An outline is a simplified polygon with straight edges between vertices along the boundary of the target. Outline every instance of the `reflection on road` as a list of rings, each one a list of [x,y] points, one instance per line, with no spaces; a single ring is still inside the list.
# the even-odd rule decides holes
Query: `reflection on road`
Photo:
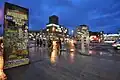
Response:
[[[58,51],[57,46],[57,41],[53,41],[53,46],[50,58],[51,63],[54,63],[52,64],[56,63],[57,59],[57,55]]]
[[[57,62],[57,60],[60,56],[64,56],[64,55],[68,54],[69,56],[70,61],[72,63],[74,62],[74,58],[75,58],[75,47],[73,41],[72,41],[69,43],[69,48],[70,50],[69,51],[64,51],[65,53],[64,55],[62,55],[62,53],[63,51],[60,51],[60,47],[59,47],[59,44],[57,44],[57,41],[53,41],[53,48],[52,48],[52,52],[50,53],[52,55],[50,56],[50,60],[53,65],[55,63]],[[69,53],[69,54],[68,54]],[[59,56],[59,57],[58,56]]]
[[[70,52],[70,63],[74,63],[75,56],[75,52]]]
[[[72,40],[69,42],[70,50],[71,51],[75,51],[75,47],[74,42],[75,44],[74,40]]]
[[[54,63],[52,64],[56,63],[57,59],[57,54],[56,50],[53,50],[51,54],[51,58],[50,59],[51,63]]]

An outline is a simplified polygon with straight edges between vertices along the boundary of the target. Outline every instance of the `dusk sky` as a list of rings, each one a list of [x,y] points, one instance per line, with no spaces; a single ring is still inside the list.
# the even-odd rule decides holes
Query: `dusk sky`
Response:
[[[53,15],[57,15],[59,18],[59,23],[70,29],[71,30],[76,28],[74,27],[81,25],[81,24],[85,24],[88,25],[91,31],[104,31],[109,33],[112,32],[114,33],[119,31],[117,30],[120,29],[120,0],[0,0],[0,6],[2,6],[5,1],[8,2],[22,6],[26,8],[29,8],[30,12],[29,19],[30,19],[29,24],[30,26],[28,27],[32,30],[38,30],[44,28],[45,28],[46,24],[48,21],[49,16]]]

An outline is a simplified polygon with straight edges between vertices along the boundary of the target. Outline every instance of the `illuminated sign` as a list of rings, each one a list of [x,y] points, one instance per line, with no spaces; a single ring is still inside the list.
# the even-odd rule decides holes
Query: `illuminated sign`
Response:
[[[83,30],[87,30],[89,28],[87,27],[82,27]]]
[[[28,9],[21,7],[19,7],[19,6],[8,3],[5,3],[5,7],[4,12],[5,10],[4,17],[4,33],[5,31],[4,37],[5,41],[4,42],[4,51],[5,67],[4,67],[5,69],[8,68],[14,67],[27,64],[29,63],[29,59],[28,57],[29,53],[27,45],[28,43]]]
[[[19,19],[27,20],[27,15],[19,13],[20,12],[16,12],[13,10],[8,10],[7,15],[14,16],[16,18],[21,18]]]
[[[13,17],[11,16],[7,16],[6,14],[5,19],[9,20],[13,20]]]

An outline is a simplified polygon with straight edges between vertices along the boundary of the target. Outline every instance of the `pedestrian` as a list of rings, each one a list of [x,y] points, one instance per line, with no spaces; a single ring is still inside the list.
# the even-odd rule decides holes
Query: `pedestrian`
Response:
[[[37,38],[37,46],[39,46],[39,38]]]
[[[52,40],[49,39],[48,42],[48,47],[50,52],[50,54],[53,48]]]
[[[57,46],[58,50],[57,48],[59,55],[61,55],[61,40],[59,39],[57,43],[58,47]]]
[[[62,45],[61,44],[61,40],[59,38],[59,49],[61,50]]]
[[[65,45],[64,41],[61,41],[61,50],[65,50],[66,48],[65,49]]]
[[[43,38],[43,45],[45,48],[45,40]]]
[[[40,47],[42,47],[42,40],[40,38],[39,42],[40,40]]]
[[[3,40],[0,40],[0,80],[6,80],[7,78],[3,70],[4,65],[3,52]]]

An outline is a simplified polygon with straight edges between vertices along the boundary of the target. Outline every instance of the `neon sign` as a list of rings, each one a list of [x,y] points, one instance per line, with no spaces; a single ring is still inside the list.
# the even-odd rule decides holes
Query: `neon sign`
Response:
[[[8,15],[12,16],[16,18],[21,18],[19,19],[27,20],[27,15],[23,14],[19,14],[21,13],[17,14],[19,13],[12,11],[8,11],[7,14]]]

